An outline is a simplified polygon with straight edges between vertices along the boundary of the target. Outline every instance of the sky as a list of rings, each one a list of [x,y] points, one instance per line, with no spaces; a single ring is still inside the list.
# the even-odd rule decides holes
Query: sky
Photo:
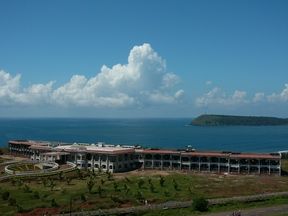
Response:
[[[156,0],[139,1],[129,0],[99,0],[95,1],[65,0],[58,1],[30,0],[0,0],[0,117],[95,117],[99,118],[169,117],[193,117],[205,113],[288,117],[288,0],[271,1],[259,0],[226,1]]]

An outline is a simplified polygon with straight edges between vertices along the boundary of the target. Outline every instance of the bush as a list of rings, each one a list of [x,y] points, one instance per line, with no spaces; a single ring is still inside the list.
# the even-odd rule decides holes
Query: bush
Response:
[[[27,184],[25,184],[23,189],[24,193],[31,193],[32,192],[30,188]]]
[[[58,207],[58,205],[54,198],[51,200],[51,207]]]
[[[208,200],[202,197],[198,197],[200,198],[195,198],[193,201],[192,206],[193,210],[197,211],[204,212],[208,210]]]
[[[16,199],[15,199],[11,197],[10,197],[8,201],[9,205],[11,206],[15,206],[17,204]]]
[[[24,211],[23,207],[17,204],[16,206],[17,208],[17,212],[19,213],[23,213]]]
[[[38,199],[40,199],[40,196],[38,191],[34,191],[33,196],[33,198]]]
[[[7,191],[6,191],[2,193],[2,199],[4,200],[8,200],[8,199],[10,195],[11,194]]]
[[[87,200],[86,196],[84,195],[86,194],[81,194],[80,198],[82,202],[86,202]]]

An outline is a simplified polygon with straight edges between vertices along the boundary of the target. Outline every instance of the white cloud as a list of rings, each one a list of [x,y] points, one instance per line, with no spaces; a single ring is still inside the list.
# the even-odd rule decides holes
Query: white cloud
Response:
[[[265,93],[261,92],[257,92],[259,93],[255,93],[253,100],[253,102],[258,103],[256,102],[261,102],[265,101]]]
[[[287,82],[284,86],[284,90],[283,88],[282,92],[278,93],[272,93],[272,94],[267,96],[268,103],[269,102],[287,102],[288,100],[288,86]]]
[[[149,44],[146,43],[140,46],[134,46],[131,50],[129,55],[127,64],[118,64],[110,67],[103,65],[99,73],[93,77],[88,78],[82,75],[74,75],[68,82],[57,88],[53,89],[54,82],[49,82],[46,84],[35,84],[23,89],[20,85],[21,75],[12,76],[8,73],[4,71],[0,71],[0,104],[9,105],[18,104],[33,105],[43,103],[54,105],[66,106],[113,107],[142,106],[146,104],[175,103],[182,98],[184,91],[180,89],[176,89],[176,85],[180,82],[180,78],[175,74],[167,71],[165,62],[152,48]]]
[[[204,83],[207,85],[211,85],[212,83],[213,82],[209,80]]]
[[[2,70],[0,72],[0,105],[5,105],[22,104],[26,105],[33,104],[44,103],[42,102],[48,103],[50,98],[50,95],[52,91],[52,87],[54,82],[50,82],[46,84],[34,84],[25,89],[21,89],[20,83],[21,77],[19,74],[13,77],[13,76],[6,72]]]
[[[232,95],[228,95],[218,87],[214,87],[214,88],[202,96],[197,98],[196,97],[195,104],[196,106],[201,107],[205,107],[210,105],[227,106],[232,106],[241,104],[246,103],[248,103],[248,100],[246,99],[247,93],[244,91],[235,90],[233,94]]]

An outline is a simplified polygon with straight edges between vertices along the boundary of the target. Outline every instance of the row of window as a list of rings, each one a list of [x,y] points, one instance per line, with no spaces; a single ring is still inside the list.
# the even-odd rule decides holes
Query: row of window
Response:
[[[112,162],[116,162],[116,159],[118,159],[118,161],[123,161],[134,160],[134,158],[133,154],[128,154],[113,156],[102,155],[94,154],[87,154],[79,155],[78,153],[77,158],[77,160],[85,160],[87,159],[88,161],[94,159],[92,160],[99,161],[99,158],[102,161],[107,161],[107,159]]]
[[[125,163],[124,165],[120,164],[116,167],[115,165],[109,165],[108,168],[111,170],[113,170],[117,168],[118,169],[129,169],[134,168],[134,163],[127,164]],[[94,168],[100,169],[98,168],[105,169],[106,171],[107,167],[107,165],[106,164],[102,164],[101,166],[98,164],[94,164]],[[86,164],[83,164],[77,163],[78,168],[79,167],[86,168]],[[92,168],[93,167],[92,164],[88,163],[90,164],[87,164],[88,169],[89,168]]]

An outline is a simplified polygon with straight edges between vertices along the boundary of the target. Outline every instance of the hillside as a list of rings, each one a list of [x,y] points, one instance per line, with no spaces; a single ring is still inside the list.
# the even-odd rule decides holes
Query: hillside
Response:
[[[194,119],[191,123],[192,125],[201,126],[231,126],[235,125],[258,126],[279,125],[288,125],[288,119],[283,118],[269,117],[248,116],[242,116],[222,115],[200,115],[200,116]]]

